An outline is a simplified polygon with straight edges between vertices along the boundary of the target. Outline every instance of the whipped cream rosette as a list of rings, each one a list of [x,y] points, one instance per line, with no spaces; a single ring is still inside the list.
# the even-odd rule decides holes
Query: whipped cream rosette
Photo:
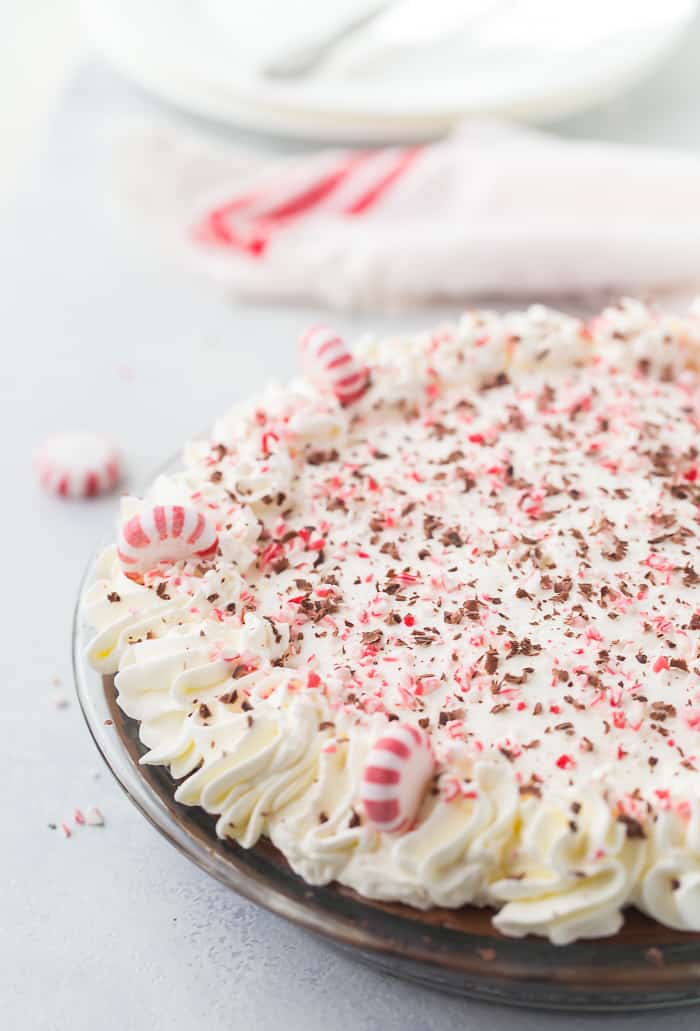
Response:
[[[558,943],[615,933],[629,904],[674,928],[700,930],[700,445],[699,320],[666,315],[627,300],[586,323],[541,307],[504,315],[470,310],[455,324],[406,339],[364,339],[347,355],[329,332],[307,340],[342,365],[362,372],[362,389],[339,397],[317,367],[287,386],[271,387],[219,420],[209,439],[187,446],[182,470],[159,478],[145,499],[125,499],[120,536],[192,526],[173,546],[140,551],[136,579],[111,546],[83,600],[95,634],[88,653],[97,670],[115,677],[119,705],[139,726],[145,763],[163,764],[178,781],[177,799],[213,815],[218,833],[251,848],[265,834],[309,883],[342,882],[368,897],[422,906],[491,905],[503,934],[543,934]]]

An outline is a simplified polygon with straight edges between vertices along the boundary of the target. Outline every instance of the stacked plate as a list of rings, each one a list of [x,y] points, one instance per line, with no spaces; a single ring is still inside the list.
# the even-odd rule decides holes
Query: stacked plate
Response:
[[[87,0],[86,6],[91,34],[107,58],[130,78],[177,107],[227,123],[291,136],[385,142],[438,136],[466,116],[495,116],[542,122],[572,114],[610,98],[636,81],[669,54],[696,13],[698,0],[593,0],[569,5],[556,0],[374,0],[256,0],[255,4],[220,0]],[[269,71],[307,46],[314,47],[333,36],[339,40],[309,74],[288,78],[273,77]],[[360,19],[364,28],[343,32]]]

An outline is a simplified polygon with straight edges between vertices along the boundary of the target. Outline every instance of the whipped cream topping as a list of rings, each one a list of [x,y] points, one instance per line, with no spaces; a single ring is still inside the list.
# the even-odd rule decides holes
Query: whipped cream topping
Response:
[[[167,765],[180,782],[175,797],[215,815],[217,832],[250,847],[265,833],[308,882],[342,881],[368,897],[403,901],[415,906],[488,904],[498,908],[494,923],[506,934],[540,933],[559,943],[616,932],[626,905],[635,904],[669,926],[700,931],[700,592],[700,451],[695,443],[700,416],[700,320],[664,316],[629,300],[587,324],[540,307],[508,315],[469,311],[458,324],[411,339],[360,341],[355,354],[370,369],[370,389],[347,409],[305,379],[269,389],[216,423],[210,438],[187,446],[183,470],[157,479],[146,500],[126,499],[123,520],[156,503],[194,506],[216,525],[220,547],[213,559],[161,563],[136,582],[124,576],[113,547],[104,552],[84,610],[96,632],[89,655],[98,671],[116,675],[119,705],[139,724],[147,762]],[[374,831],[361,808],[361,777],[371,744],[397,719],[429,733],[438,768],[411,830],[398,835]]]

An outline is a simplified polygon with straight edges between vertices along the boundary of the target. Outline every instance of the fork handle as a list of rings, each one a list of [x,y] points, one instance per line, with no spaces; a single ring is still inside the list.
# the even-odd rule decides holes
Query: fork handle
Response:
[[[294,49],[279,58],[273,59],[264,66],[262,71],[265,78],[276,79],[291,79],[302,78],[313,72],[337,46],[365,29],[385,11],[388,5],[386,0],[381,0],[369,9],[345,22],[331,31],[321,39]]]

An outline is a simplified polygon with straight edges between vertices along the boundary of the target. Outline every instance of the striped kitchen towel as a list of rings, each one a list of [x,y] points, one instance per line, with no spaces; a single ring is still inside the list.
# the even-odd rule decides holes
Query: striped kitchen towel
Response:
[[[511,299],[580,294],[696,289],[700,280],[700,159],[692,155],[630,146],[570,140],[526,128],[494,123],[469,123],[447,139],[430,145],[364,150],[325,150],[292,155],[248,150],[194,136],[172,125],[142,127],[128,136],[121,184],[142,221],[156,226],[169,251],[186,254],[204,274],[238,296],[352,308],[399,308],[434,301],[457,302],[497,295]]]

